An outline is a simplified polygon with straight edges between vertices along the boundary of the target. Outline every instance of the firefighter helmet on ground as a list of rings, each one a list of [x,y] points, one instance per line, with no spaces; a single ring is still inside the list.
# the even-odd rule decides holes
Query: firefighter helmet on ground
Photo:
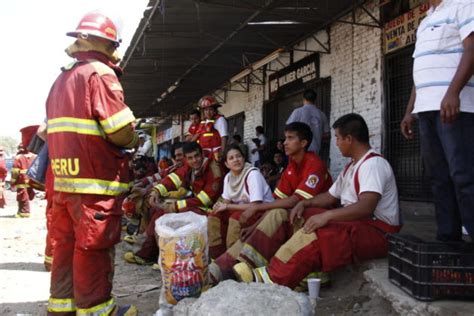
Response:
[[[201,109],[203,109],[211,107],[221,107],[222,105],[218,103],[216,99],[212,96],[211,95],[207,95],[205,96],[204,96],[200,99],[198,104]]]
[[[90,35],[98,37],[112,41],[117,48],[119,46],[121,41],[120,32],[116,24],[112,20],[112,19],[100,12],[95,11],[85,14],[80,21],[75,31],[65,33],[69,36],[76,37],[79,35]]]

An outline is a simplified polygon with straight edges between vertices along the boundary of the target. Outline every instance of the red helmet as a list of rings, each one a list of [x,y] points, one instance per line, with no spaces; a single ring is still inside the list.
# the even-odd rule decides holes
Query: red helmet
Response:
[[[223,105],[220,105],[214,97],[209,95],[206,95],[201,98],[198,103],[200,108],[203,109],[211,107],[220,107]]]
[[[103,14],[99,12],[91,12],[84,15],[75,30],[76,31],[65,33],[69,36],[76,37],[80,34],[91,35],[109,40],[111,41],[118,47],[121,41],[119,31],[116,25],[110,18]]]

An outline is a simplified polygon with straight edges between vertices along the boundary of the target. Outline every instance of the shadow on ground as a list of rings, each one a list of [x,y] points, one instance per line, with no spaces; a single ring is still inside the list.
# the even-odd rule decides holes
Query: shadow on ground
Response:
[[[0,315],[9,316],[25,315],[29,315],[40,316],[47,315],[47,301],[35,301],[37,302],[33,302],[3,303],[0,304]],[[34,313],[30,312],[34,309]]]
[[[31,271],[44,272],[46,271],[43,263],[25,262],[9,262],[5,263],[1,263],[0,266],[0,270],[24,270]]]

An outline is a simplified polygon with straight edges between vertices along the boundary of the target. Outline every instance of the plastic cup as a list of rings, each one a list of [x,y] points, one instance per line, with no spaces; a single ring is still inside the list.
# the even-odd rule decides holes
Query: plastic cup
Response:
[[[317,278],[309,278],[307,282],[308,282],[308,294],[310,298],[318,299],[319,297],[319,295],[321,280]]]

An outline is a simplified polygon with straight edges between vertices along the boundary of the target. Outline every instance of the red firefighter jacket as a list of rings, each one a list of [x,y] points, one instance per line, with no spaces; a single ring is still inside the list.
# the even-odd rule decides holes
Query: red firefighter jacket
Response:
[[[223,182],[221,169],[218,163],[214,160],[205,158],[203,165],[199,171],[195,171],[186,164],[170,174],[161,181],[155,188],[163,197],[170,191],[175,191],[182,187],[183,187],[193,192],[193,196],[176,202],[176,208],[179,212],[191,207],[199,208],[205,211],[208,211],[221,195]]]
[[[191,135],[196,135],[199,131],[200,125],[199,123],[197,124],[191,124],[188,129],[188,133]]]
[[[175,164],[165,169],[160,172],[157,172],[150,176],[145,177],[139,181],[146,186],[157,183],[163,178],[178,169],[178,166],[179,165]]]
[[[87,53],[79,56],[78,61],[64,69],[53,85],[47,100],[48,134],[49,153],[54,177],[54,191],[84,194],[118,195],[128,190],[130,176],[128,166],[128,158],[124,151],[107,140],[107,136],[113,134],[134,121],[134,117],[131,111],[124,102],[123,90],[116,75],[116,69],[108,61],[104,55],[97,53]]]
[[[35,155],[31,153],[25,152],[19,152],[15,158],[13,165],[11,179],[11,184],[15,186],[17,189],[26,188],[30,187],[29,183],[29,179],[26,174],[34,159]]]
[[[217,115],[211,120],[201,121],[200,128],[199,126],[198,132],[200,135],[197,141],[204,150],[208,149],[212,151],[220,150],[221,144],[221,137],[218,131],[214,128],[214,124],[222,115]]]

